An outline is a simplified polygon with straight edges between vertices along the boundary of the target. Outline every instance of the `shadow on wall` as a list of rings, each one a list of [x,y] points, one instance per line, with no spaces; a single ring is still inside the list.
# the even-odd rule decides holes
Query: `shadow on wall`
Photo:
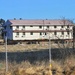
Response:
[[[48,49],[46,50],[35,51],[27,52],[8,52],[8,60],[11,62],[15,61],[19,63],[19,62],[28,60],[29,61],[32,63],[36,61],[44,61],[42,60],[47,61],[49,60],[49,50]],[[62,49],[52,49],[51,52],[52,50],[51,55],[52,53],[52,59],[62,59],[74,53],[75,53],[73,49],[64,49],[66,50]],[[5,61],[5,52],[0,52],[0,59],[1,61]]]

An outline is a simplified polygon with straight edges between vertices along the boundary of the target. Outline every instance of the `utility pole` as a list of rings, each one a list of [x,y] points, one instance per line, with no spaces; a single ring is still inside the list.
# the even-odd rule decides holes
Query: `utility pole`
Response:
[[[75,25],[73,28],[73,49],[74,51],[74,47],[75,39]]]
[[[52,75],[51,66],[52,68],[51,59],[51,43],[50,34],[49,36],[49,74]]]
[[[6,60],[6,74],[8,71],[8,59],[7,55],[8,57],[7,52],[7,35],[5,38],[5,48],[6,54],[5,52]]]
[[[51,40],[49,35],[49,62],[51,65]]]
[[[52,75],[52,71],[51,70],[52,66],[51,61],[51,40],[49,28],[48,29],[48,36],[49,44],[48,42],[49,50],[49,75]]]

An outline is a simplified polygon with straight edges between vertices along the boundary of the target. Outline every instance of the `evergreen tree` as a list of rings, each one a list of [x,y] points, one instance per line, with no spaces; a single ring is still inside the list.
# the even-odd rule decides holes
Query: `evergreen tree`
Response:
[[[0,21],[0,38],[3,38],[3,26],[2,26],[5,22],[5,20],[1,18]]]
[[[3,25],[5,22],[5,20],[1,18],[0,21],[0,25]]]

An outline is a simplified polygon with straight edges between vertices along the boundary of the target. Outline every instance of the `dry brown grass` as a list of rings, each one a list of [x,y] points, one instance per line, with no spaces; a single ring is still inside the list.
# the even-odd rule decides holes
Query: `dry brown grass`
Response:
[[[50,66],[49,68],[49,63],[43,62],[45,61],[39,62],[34,63],[36,64],[30,64],[30,62],[26,61],[24,62],[22,62],[18,64],[16,63],[17,62],[9,63],[9,70],[7,74],[6,75],[50,75],[49,73],[50,71],[49,70]],[[75,58],[73,57],[70,57],[68,58],[66,60],[62,61],[55,60],[57,61],[52,61],[52,66],[51,70],[53,74],[54,75],[75,75]],[[5,75],[5,68],[4,66],[0,68],[0,75]],[[4,62],[0,62],[3,63],[4,65]]]
[[[48,43],[42,43],[44,44],[40,43],[42,44],[19,44],[11,45],[7,45],[7,48],[8,52],[14,52],[21,51],[19,52],[26,51],[32,51],[42,49],[47,49],[48,47]],[[5,45],[0,45],[0,52],[5,52]]]
[[[49,63],[47,62],[42,61],[44,62],[37,62],[34,64],[32,64],[28,61],[23,62],[19,63],[14,62],[10,63],[8,63],[9,67],[8,72],[7,74],[5,72],[5,61],[3,62],[2,60],[0,63],[1,64],[0,69],[0,75],[45,75],[50,75],[49,73],[50,71],[49,70],[50,66],[49,68]],[[60,61],[56,60],[52,61],[52,66],[51,70],[54,75],[75,75],[75,57],[73,56],[66,58],[66,60],[62,61],[61,59]],[[32,50],[47,49],[48,49],[48,43],[44,43],[46,44],[29,44],[31,45],[23,44],[9,45],[8,44],[7,48],[9,52],[23,51],[28,50],[28,51]],[[5,45],[0,45],[0,52],[5,52]],[[55,48],[58,46],[53,44],[52,43],[52,47]]]
[[[49,42],[43,42],[39,44],[17,44],[11,45],[7,45],[7,51],[10,52],[15,52],[20,51],[18,52],[27,51],[33,51],[43,49],[48,49],[49,47]],[[59,48],[59,46],[58,44],[52,42],[51,47],[52,48]],[[0,45],[0,52],[5,52],[5,45]],[[60,48],[63,48],[63,44],[60,44],[61,47]]]

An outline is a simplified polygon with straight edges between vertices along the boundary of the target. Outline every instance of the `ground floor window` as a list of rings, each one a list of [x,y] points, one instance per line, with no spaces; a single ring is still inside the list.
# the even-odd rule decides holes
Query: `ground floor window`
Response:
[[[23,35],[25,35],[25,32],[23,32]]]
[[[40,34],[41,35],[42,35],[41,31]]]
[[[19,32],[17,32],[16,35],[19,35]]]
[[[62,35],[64,35],[64,32],[61,32]]]
[[[33,35],[33,32],[31,32],[30,35]]]
[[[57,32],[54,32],[54,35],[57,35]]]

